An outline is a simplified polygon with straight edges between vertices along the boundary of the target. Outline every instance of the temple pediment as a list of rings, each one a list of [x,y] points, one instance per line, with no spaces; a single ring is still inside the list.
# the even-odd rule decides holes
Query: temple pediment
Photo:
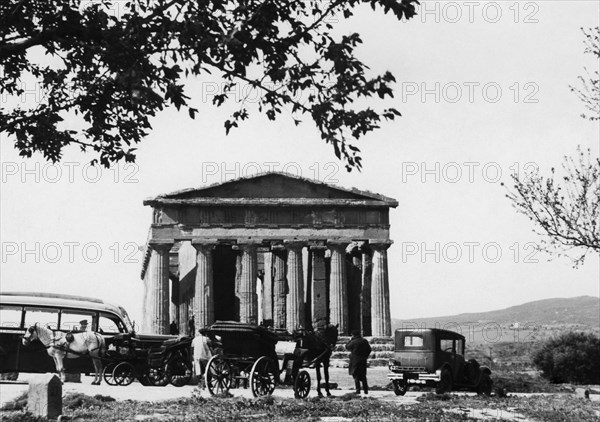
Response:
[[[255,205],[264,204],[281,205],[285,204],[294,205],[309,204],[316,205],[320,204],[327,205],[339,204],[344,205],[360,205],[394,207],[399,204],[395,199],[371,192],[354,189],[347,189],[308,179],[282,173],[265,173],[257,175],[233,180],[200,188],[182,190],[157,196],[144,201],[144,205],[190,205],[194,204],[213,205]]]

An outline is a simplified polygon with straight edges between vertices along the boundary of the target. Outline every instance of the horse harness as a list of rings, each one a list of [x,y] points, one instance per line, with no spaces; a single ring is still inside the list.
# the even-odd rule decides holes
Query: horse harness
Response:
[[[74,351],[70,349],[70,345],[74,340],[74,332],[69,332],[64,336],[65,344],[61,344],[57,345],[57,342],[61,340],[63,337],[57,337],[55,331],[51,330],[53,334],[53,338],[49,339],[49,343],[45,344],[41,339],[38,330],[38,323],[36,323],[31,327],[27,330],[31,333],[35,332],[37,337],[40,341],[45,347],[47,349],[53,348],[61,351],[67,354],[71,353],[79,356],[83,356],[87,355],[91,352],[100,349],[101,342],[99,338],[97,333],[93,333],[97,340],[98,346],[96,348],[82,352]],[[85,341],[87,344],[87,339]]]

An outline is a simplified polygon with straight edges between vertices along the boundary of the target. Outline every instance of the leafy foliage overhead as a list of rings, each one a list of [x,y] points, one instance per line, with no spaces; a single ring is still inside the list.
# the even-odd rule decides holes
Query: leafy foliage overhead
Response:
[[[303,115],[313,120],[324,141],[331,144],[338,158],[344,159],[347,169],[362,167],[359,150],[352,142],[378,127],[382,119],[392,120],[401,114],[394,108],[379,110],[356,107],[356,101],[363,98],[392,96],[392,73],[369,77],[367,65],[355,57],[355,49],[362,41],[358,33],[335,37],[330,18],[349,18],[361,3],[394,15],[399,20],[414,17],[417,0],[138,0],[114,2],[103,0],[85,3],[78,0],[3,0],[0,4],[0,94],[16,97],[24,93],[23,78],[33,78],[45,95],[43,100],[30,109],[18,106],[0,111],[0,130],[12,136],[21,155],[29,157],[38,151],[51,161],[60,160],[64,147],[73,144],[95,151],[97,160],[106,166],[121,159],[134,160],[136,146],[151,130],[150,118],[169,105],[186,110],[193,119],[198,112],[185,89],[186,79],[214,74],[225,79],[224,91],[214,97],[213,104],[219,106],[228,101],[228,91],[235,83],[243,82],[262,92],[258,107],[271,120],[288,110],[298,125]],[[250,116],[245,102],[240,100],[240,106],[225,123],[226,132]],[[81,117],[77,124],[64,120],[67,113]]]

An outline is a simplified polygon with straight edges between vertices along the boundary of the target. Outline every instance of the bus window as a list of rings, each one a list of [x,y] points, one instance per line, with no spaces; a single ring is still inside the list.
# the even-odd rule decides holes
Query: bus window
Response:
[[[54,309],[45,308],[41,308],[25,307],[25,328],[29,327],[37,323],[45,327],[48,327],[54,330],[58,329],[58,310]]]
[[[125,331],[123,324],[117,317],[112,315],[101,313],[99,319],[99,332],[103,334],[114,334],[126,332]]]
[[[2,305],[0,308],[0,327],[5,328],[21,328],[22,308],[19,306],[8,306]]]
[[[63,310],[61,313],[61,324],[60,329],[66,331],[96,331],[93,317],[93,313],[88,313],[77,311],[71,311]],[[87,327],[81,325],[82,321],[87,321]]]

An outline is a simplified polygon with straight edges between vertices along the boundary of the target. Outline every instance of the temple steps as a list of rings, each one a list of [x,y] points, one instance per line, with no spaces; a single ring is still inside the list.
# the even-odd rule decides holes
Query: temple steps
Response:
[[[370,367],[381,366],[387,366],[389,359],[393,358],[394,344],[394,339],[391,337],[366,337],[370,344],[372,349],[372,352],[369,358],[368,363]],[[350,352],[345,349],[346,343],[350,341],[351,337],[344,336],[339,338],[330,362],[330,367],[347,368],[349,364],[349,358]]]

